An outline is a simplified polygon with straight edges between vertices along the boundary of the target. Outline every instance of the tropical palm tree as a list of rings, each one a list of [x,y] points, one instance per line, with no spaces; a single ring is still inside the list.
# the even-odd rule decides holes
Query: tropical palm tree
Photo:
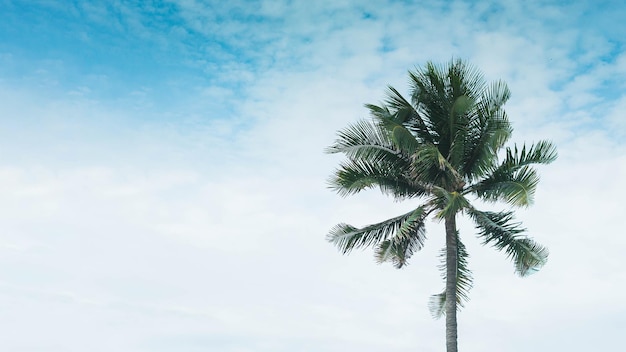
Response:
[[[359,121],[340,131],[335,142],[326,151],[330,153],[343,153],[346,157],[329,181],[330,187],[344,197],[369,188],[376,188],[398,200],[419,199],[419,205],[409,212],[387,220],[360,228],[343,223],[331,229],[327,238],[345,254],[357,248],[374,247],[377,262],[391,262],[397,269],[405,266],[412,254],[422,248],[425,238],[425,220],[430,216],[444,221],[446,238],[441,267],[445,282],[445,291],[430,298],[429,308],[435,317],[446,316],[446,344],[448,352],[457,352],[457,311],[467,299],[473,281],[467,265],[468,255],[457,230],[457,215],[468,215],[474,222],[481,242],[504,252],[514,262],[516,274],[525,276],[539,269],[547,260],[548,250],[522,234],[525,230],[516,222],[512,211],[480,211],[471,201],[495,202],[502,201],[514,206],[531,205],[539,177],[532,164],[546,164],[556,160],[556,148],[548,140],[529,145],[505,147],[513,131],[503,107],[511,93],[502,80],[487,84],[479,70],[460,60],[453,60],[443,66],[428,62],[425,67],[409,72],[412,99],[406,100],[394,87],[389,87],[386,100],[380,105],[366,105],[373,119]]]

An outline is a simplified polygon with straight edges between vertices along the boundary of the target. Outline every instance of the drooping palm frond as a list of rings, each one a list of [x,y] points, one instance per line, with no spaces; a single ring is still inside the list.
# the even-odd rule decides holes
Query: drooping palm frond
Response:
[[[444,291],[430,296],[428,304],[428,308],[433,318],[438,319],[445,315],[446,295],[445,288]],[[457,307],[458,310],[461,307]]]
[[[331,229],[327,237],[328,241],[336,245],[340,251],[345,254],[350,252],[355,249],[381,244],[386,241],[390,240],[390,245],[384,245],[388,247],[393,246],[386,251],[379,248],[377,256],[379,261],[384,261],[388,260],[397,261],[403,265],[405,260],[415,251],[421,249],[424,239],[424,220],[431,210],[424,207],[419,207],[409,212],[401,215],[378,223],[359,228],[343,223],[337,225]],[[416,237],[407,242],[408,237]]]
[[[425,239],[425,226],[424,221],[430,212],[421,207],[416,209],[400,227],[395,236],[385,240],[378,245],[375,250],[375,256],[378,263],[391,262],[397,268],[401,268],[407,264],[408,259],[412,256],[414,252],[419,251],[423,246]]]
[[[457,308],[458,309],[462,308],[469,299],[469,291],[473,285],[473,277],[470,269],[469,271],[467,260],[469,256],[464,245],[457,234],[457,281],[456,286]],[[445,296],[445,289],[443,292],[431,296],[428,306],[430,311],[434,318],[441,318],[445,313],[446,294]],[[446,251],[444,247],[440,253],[441,264],[439,266],[444,282],[446,279]]]
[[[539,181],[538,175],[534,169],[529,166],[533,164],[547,164],[555,160],[557,155],[555,147],[549,142],[545,141],[541,141],[527,150],[525,144],[522,148],[520,152],[516,145],[513,150],[507,148],[505,160],[494,170],[486,178],[472,186],[468,191],[473,192],[480,198],[489,201],[504,201],[517,206],[526,206],[532,204],[535,188]]]
[[[547,262],[548,254],[548,250],[531,239],[520,234],[525,231],[519,222],[513,222],[513,212],[495,212],[479,211],[474,208],[469,208],[468,213],[474,220],[479,231],[478,236],[483,239],[483,244],[490,244],[499,250],[503,250],[506,254],[514,263],[516,273],[521,276],[525,276],[538,270]]]

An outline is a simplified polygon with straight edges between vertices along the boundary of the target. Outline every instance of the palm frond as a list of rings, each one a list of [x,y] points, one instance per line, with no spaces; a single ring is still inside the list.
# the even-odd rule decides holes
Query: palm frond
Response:
[[[469,130],[462,170],[464,176],[470,181],[478,180],[483,177],[494,169],[497,163],[497,154],[504,144],[509,139],[512,132],[512,127],[504,111],[499,111],[492,113],[483,111],[484,107],[480,106],[477,110],[477,117],[473,119]]]
[[[513,150],[507,147],[506,156],[503,165],[510,167],[520,167],[532,164],[548,164],[556,160],[558,155],[555,147],[551,142],[543,140],[531,145],[527,150],[525,143],[519,151],[517,145],[515,145]]]
[[[433,295],[429,298],[428,307],[431,314],[434,319],[439,319],[445,315],[446,295],[445,289],[444,291]]]
[[[449,152],[447,159],[452,166],[456,169],[463,166],[463,161],[466,151],[466,145],[468,141],[468,134],[471,120],[473,120],[473,112],[475,104],[475,101],[466,95],[460,95],[454,102],[450,111],[449,121],[451,141]]]
[[[328,153],[345,153],[353,148],[365,145],[372,146],[379,146],[391,149],[393,145],[387,137],[385,132],[379,129],[377,125],[365,120],[360,120],[350,125],[337,133],[337,138],[333,144],[324,150]]]
[[[416,209],[400,227],[395,236],[383,241],[376,247],[375,256],[378,263],[391,262],[397,268],[401,268],[407,264],[408,259],[417,251],[423,247],[425,239],[425,226],[424,221],[430,212],[421,207]]]
[[[364,105],[370,112],[371,117],[375,120],[380,119],[386,119],[393,118],[393,114],[386,105],[378,106],[379,105],[370,104],[366,104]]]
[[[402,260],[401,258],[408,259],[413,252],[420,249],[424,240],[424,233],[423,224],[424,218],[430,213],[425,207],[420,207],[409,212],[393,218],[374,224],[359,228],[343,223],[337,225],[331,229],[327,237],[328,241],[336,245],[343,254],[347,254],[354,249],[366,247],[380,244],[388,240],[395,238],[395,248],[388,254],[381,253],[376,255],[379,259],[392,260]],[[418,237],[411,241],[402,245],[402,241],[409,237]],[[399,253],[392,253],[396,249]],[[403,248],[405,253],[400,253]]]
[[[488,89],[485,90],[482,99],[481,99],[483,103],[487,113],[490,115],[495,112],[500,110],[509,99],[511,95],[511,92],[505,82],[500,80],[497,80],[490,85]]]
[[[455,60],[451,60],[447,67],[447,76],[450,86],[450,95],[456,98],[465,95],[472,99],[477,99],[485,89],[486,83],[483,75],[478,68],[460,59]]]
[[[338,137],[333,144],[325,149],[326,153],[343,153],[349,158],[355,160],[357,159],[367,161],[375,162],[383,160],[392,163],[408,161],[408,157],[404,155],[394,147],[393,142],[389,137],[388,132],[384,130],[377,124],[367,121],[361,120],[338,132]]]
[[[429,130],[429,126],[414,106],[408,101],[393,87],[389,86],[388,89],[387,98],[385,102],[388,110],[389,107],[395,112],[392,119],[397,123],[401,124],[414,133],[416,138],[421,141],[432,143],[433,139]]]
[[[407,178],[408,169],[399,163],[394,163],[381,160],[374,162],[369,162],[361,160],[348,160],[341,163],[339,167],[328,181],[329,187],[342,196],[346,196],[354,194],[366,189],[378,187],[383,194],[387,194],[392,196],[397,200],[424,196],[428,192],[425,188]]]
[[[512,212],[485,212],[470,208],[468,212],[475,222],[479,231],[479,235],[483,240],[483,244],[490,244],[499,250],[503,250],[506,254],[514,263],[516,273],[521,276],[526,276],[538,270],[547,262],[548,254],[548,250],[531,239],[519,234],[525,231],[519,222],[513,222],[514,218]]]
[[[532,204],[536,187],[539,181],[539,177],[536,171],[529,166],[525,166],[511,174],[502,172],[494,174],[492,177],[482,182],[475,188],[477,196],[486,201],[498,201],[502,200],[512,205],[519,206],[527,206]]]
[[[473,277],[471,271],[469,270],[467,260],[469,256],[464,245],[457,234],[457,279],[456,288],[457,308],[460,310],[469,299],[469,291],[473,285]],[[431,296],[428,306],[433,317],[437,319],[445,315],[446,294],[445,296],[445,289],[443,292]],[[444,247],[440,253],[441,264],[438,266],[445,282],[446,278],[446,251]]]
[[[387,94],[387,98],[385,101],[385,105],[389,107],[395,111],[401,110],[414,107],[392,86],[388,86],[387,89],[388,89]]]
[[[525,144],[520,151],[516,145],[513,150],[507,147],[506,157],[502,164],[492,171],[489,176],[472,186],[468,191],[475,192],[479,198],[489,201],[496,201],[503,200],[513,205],[520,206],[526,206],[532,204],[535,188],[539,181],[539,177],[535,170],[529,166],[535,164],[546,164],[555,160],[557,156],[555,147],[549,142],[545,141],[541,141],[527,150]]]
[[[455,188],[463,180],[456,170],[441,153],[436,145],[428,144],[423,144],[411,155],[412,161],[410,175],[411,179],[426,183],[435,183],[447,188],[451,187]]]
[[[431,193],[434,195],[428,203],[434,205],[438,211],[435,215],[437,219],[443,219],[454,214],[457,214],[470,206],[470,202],[459,192],[449,192],[441,188],[434,188]]]
[[[381,130],[385,129],[391,142],[396,149],[407,155],[412,155],[415,151],[422,143],[404,126],[400,123],[396,122],[393,118],[388,118],[386,119],[379,119],[378,123]]]
[[[441,146],[448,140],[449,126],[448,121],[448,114],[452,103],[446,93],[446,85],[443,77],[442,70],[429,62],[424,68],[409,72],[411,88],[412,102],[416,109],[424,119],[429,128],[432,139],[431,143]]]
[[[475,103],[479,100],[485,88],[485,81],[479,70],[461,60],[452,60],[446,65],[439,66],[429,63],[423,68],[410,73],[413,105],[419,110],[434,137],[432,143],[437,145],[442,154],[447,158],[456,139],[456,148],[455,152],[459,157],[465,149],[463,145],[465,140],[463,132],[458,134],[455,132],[465,130],[469,124],[469,115],[473,115]],[[454,157],[451,161],[456,167],[460,158]]]
[[[492,170],[497,161],[497,154],[512,134],[512,127],[502,107],[510,97],[510,91],[505,83],[501,81],[496,81],[489,86],[482,94],[476,105],[476,113],[470,123],[468,130],[466,152],[464,158],[464,164],[462,168],[464,176],[471,181],[479,179]]]

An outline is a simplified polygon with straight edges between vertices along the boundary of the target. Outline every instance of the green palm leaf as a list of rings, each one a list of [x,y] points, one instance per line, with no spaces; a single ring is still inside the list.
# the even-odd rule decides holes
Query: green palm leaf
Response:
[[[409,159],[407,155],[403,155],[394,145],[387,132],[378,125],[370,122],[361,120],[338,132],[338,137],[332,145],[324,150],[328,153],[343,153],[352,160],[358,160],[370,162],[384,162],[392,164],[408,163]]]
[[[437,188],[432,190],[433,195],[428,203],[438,210],[435,216],[439,219],[443,219],[454,215],[460,213],[465,209],[471,206],[468,200],[460,193],[455,191],[453,192],[449,192],[442,188]]]
[[[498,81],[492,84],[483,94],[476,104],[476,113],[470,122],[468,130],[464,160],[461,168],[463,175],[470,181],[474,181],[482,177],[492,170],[497,161],[497,152],[511,136],[512,128],[506,114],[502,108],[503,104],[510,98],[510,91],[504,82]]]
[[[410,175],[412,179],[424,183],[435,183],[444,188],[458,189],[458,185],[463,183],[462,178],[455,169],[448,161],[435,145],[424,143],[413,153],[412,157],[411,170]],[[432,182],[436,180],[440,182]]]
[[[520,152],[516,145],[513,150],[507,147],[505,160],[486,178],[473,186],[468,190],[476,193],[479,198],[489,201],[505,201],[513,205],[520,206],[526,206],[532,204],[535,188],[539,181],[539,178],[536,172],[530,165],[537,164],[548,164],[555,160],[557,155],[554,146],[549,142],[545,141],[541,141],[527,150],[525,144],[522,148]]]
[[[394,149],[394,145],[388,137],[386,131],[380,129],[379,126],[368,121],[361,120],[338,132],[338,137],[332,145],[324,150],[328,153],[342,153],[351,158],[364,158],[370,160],[372,159],[371,154],[375,155],[374,159],[378,159],[378,154],[387,154],[397,158],[401,152]]]
[[[479,230],[479,235],[483,240],[483,244],[490,244],[496,248],[505,252],[507,256],[514,262],[516,273],[521,276],[525,276],[535,272],[541,268],[547,262],[548,256],[548,250],[527,237],[519,234],[525,231],[518,222],[513,222],[513,212],[485,212],[470,208],[469,213],[474,220]]]
[[[469,291],[473,285],[473,277],[471,271],[469,270],[467,260],[469,256],[464,245],[457,234],[457,256],[458,260],[457,265],[457,280],[456,289],[457,305],[458,309],[462,308],[469,299]],[[438,294],[432,295],[429,301],[429,309],[434,318],[441,318],[445,313],[446,294],[445,296],[445,290]],[[441,264],[439,266],[444,282],[446,279],[446,251],[444,247],[440,253]]]
[[[406,265],[408,260],[414,253],[422,248],[425,240],[425,226],[424,221],[428,213],[421,207],[415,210],[399,228],[396,235],[380,243],[375,250],[376,259],[378,263],[391,262],[397,268],[401,268]]]
[[[422,118],[413,105],[408,101],[393,87],[389,86],[388,89],[387,98],[385,102],[386,107],[385,108],[388,113],[390,112],[389,108],[395,113],[389,114],[385,118],[390,118],[396,122],[405,125],[411,132],[415,133],[416,138],[421,141],[432,143],[433,139],[427,123]],[[366,105],[371,108],[374,107],[374,111],[378,111],[377,107]],[[379,114],[375,114],[375,116],[383,117],[385,115]]]
[[[419,197],[426,194],[427,190],[422,186],[413,182],[404,175],[408,173],[408,168],[404,168],[398,163],[391,163],[381,160],[377,162],[369,162],[361,160],[348,160],[341,163],[333,176],[328,181],[329,187],[341,195],[344,196],[355,194],[365,189],[377,187],[385,194],[388,194],[399,200],[408,198]]]
[[[354,249],[377,245],[389,240],[395,248],[389,249],[389,253],[383,253],[384,251],[379,248],[379,261],[398,260],[404,265],[403,260],[408,259],[413,251],[421,249],[424,239],[423,221],[430,211],[423,207],[419,207],[409,212],[393,218],[374,224],[359,228],[343,223],[335,226],[329,233],[327,237],[328,241],[336,245],[340,251],[345,254],[350,252]],[[404,242],[407,237],[415,237],[414,241]],[[400,252],[404,249],[403,253]]]

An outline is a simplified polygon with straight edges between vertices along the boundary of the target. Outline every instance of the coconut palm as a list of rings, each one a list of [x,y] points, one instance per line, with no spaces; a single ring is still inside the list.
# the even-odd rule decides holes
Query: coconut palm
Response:
[[[446,238],[441,267],[445,283],[444,291],[431,297],[429,307],[435,317],[446,316],[446,344],[448,352],[457,352],[457,311],[467,299],[473,279],[467,265],[467,253],[456,226],[457,215],[466,215],[474,221],[477,235],[482,241],[504,252],[514,263],[516,273],[525,276],[539,269],[547,260],[548,250],[522,234],[525,230],[516,222],[512,211],[482,211],[475,206],[477,202],[504,202],[513,206],[524,207],[530,205],[539,179],[533,165],[550,163],[557,158],[556,149],[549,141],[543,141],[530,145],[504,147],[513,131],[503,107],[511,93],[502,80],[487,84],[479,70],[460,60],[453,60],[441,66],[429,62],[424,67],[410,72],[411,100],[406,100],[394,87],[389,87],[386,100],[380,105],[367,105],[372,119],[359,121],[338,132],[338,138],[326,151],[330,153],[343,153],[346,157],[329,181],[330,187],[344,197],[372,187],[398,200],[419,200],[413,210],[390,219],[360,228],[343,223],[331,229],[327,238],[345,254],[357,248],[373,247],[378,262],[389,262],[401,269],[414,253],[423,247],[425,239],[425,221],[429,216],[444,222]]]

